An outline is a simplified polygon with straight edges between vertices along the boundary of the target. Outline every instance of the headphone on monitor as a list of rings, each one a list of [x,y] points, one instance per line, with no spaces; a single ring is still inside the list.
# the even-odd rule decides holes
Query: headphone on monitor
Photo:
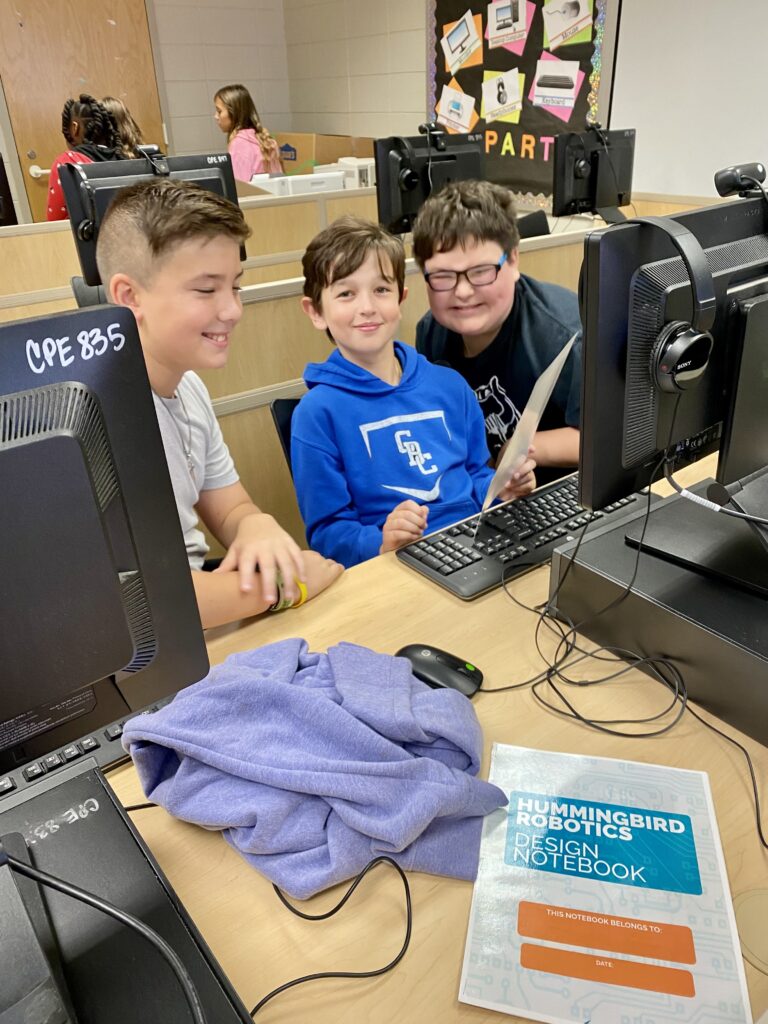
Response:
[[[676,320],[665,323],[652,346],[650,361],[650,372],[655,384],[662,392],[676,394],[696,386],[707,369],[713,345],[713,339],[710,331],[714,323],[716,311],[716,299],[713,280],[704,251],[695,236],[684,226],[673,220],[650,216],[628,220],[624,223],[647,224],[664,232],[670,239],[685,265],[691,284],[693,307],[692,322]]]

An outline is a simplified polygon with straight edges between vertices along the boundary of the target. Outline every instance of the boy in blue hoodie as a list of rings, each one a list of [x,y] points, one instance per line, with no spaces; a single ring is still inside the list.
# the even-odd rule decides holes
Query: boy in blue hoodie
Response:
[[[469,386],[455,370],[431,364],[411,347],[395,340],[400,321],[400,305],[406,296],[404,251],[401,241],[373,223],[347,215],[316,235],[302,259],[305,278],[302,306],[315,327],[326,332],[337,348],[324,363],[307,365],[304,377],[308,390],[293,415],[291,448],[293,476],[310,546],[348,567],[417,539],[429,528],[431,532],[478,512],[492,476],[482,414]],[[529,458],[516,472],[500,496],[505,501],[534,489],[533,461]]]

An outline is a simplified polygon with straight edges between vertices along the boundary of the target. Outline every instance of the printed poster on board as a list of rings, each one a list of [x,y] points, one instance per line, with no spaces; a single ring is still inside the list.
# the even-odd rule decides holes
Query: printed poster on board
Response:
[[[498,744],[493,749],[489,780],[507,792],[509,804],[485,818],[459,994],[460,1001],[534,1020],[564,1024],[625,1024],[629,1019],[665,1024],[682,1024],[715,1019],[721,1024],[751,1024],[745,975],[708,779],[705,773],[633,762],[538,751]]]
[[[584,132],[589,124],[599,121],[606,127],[610,116],[607,109],[620,7],[618,0],[490,0],[430,0],[428,24],[429,69],[428,80],[428,110],[448,132],[484,134],[486,178],[511,187],[518,195],[551,196],[555,137],[562,132]]]

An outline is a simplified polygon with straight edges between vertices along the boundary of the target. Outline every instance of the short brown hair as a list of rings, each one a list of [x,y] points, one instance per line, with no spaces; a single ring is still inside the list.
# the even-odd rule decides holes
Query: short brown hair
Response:
[[[352,215],[344,215],[320,232],[309,244],[302,260],[304,275],[304,295],[310,299],[315,309],[320,311],[322,291],[335,281],[344,278],[353,273],[362,265],[370,252],[376,253],[381,271],[385,273],[381,257],[386,257],[391,265],[393,277],[397,284],[400,300],[404,296],[405,256],[402,241],[391,234],[378,224]]]
[[[491,182],[474,180],[451,183],[425,202],[413,226],[413,254],[422,271],[425,264],[435,253],[448,251],[470,239],[480,242],[495,241],[509,254],[517,248],[520,240],[514,203],[511,192],[507,188]]]
[[[199,238],[210,239],[224,235],[241,245],[251,233],[239,207],[216,193],[190,182],[160,178],[129,186],[119,191],[111,204],[99,229],[97,248],[97,263],[103,284],[107,287],[115,273],[127,273],[146,284],[164,258],[183,242]]]

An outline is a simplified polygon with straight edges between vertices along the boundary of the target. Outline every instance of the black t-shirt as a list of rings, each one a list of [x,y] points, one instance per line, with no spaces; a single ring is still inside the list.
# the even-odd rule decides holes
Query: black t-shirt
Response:
[[[579,335],[562,371],[539,425],[540,430],[556,429],[565,426],[580,427],[581,326],[576,295],[561,287],[536,281],[521,274],[517,283],[513,307],[494,341],[478,356],[465,357],[462,337],[437,323],[430,312],[417,325],[416,348],[431,361],[446,363],[462,374],[474,391],[484,415],[489,450],[495,459],[504,443],[513,432],[537,379],[575,333]],[[563,474],[540,469],[536,470],[539,483]]]

